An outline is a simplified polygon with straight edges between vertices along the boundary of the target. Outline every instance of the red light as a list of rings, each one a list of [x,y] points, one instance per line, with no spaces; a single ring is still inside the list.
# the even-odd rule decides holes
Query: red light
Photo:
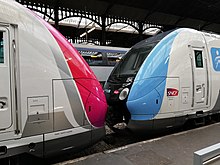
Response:
[[[178,90],[174,88],[167,88],[167,96],[178,96]]]
[[[119,92],[120,91],[116,90],[115,89],[114,94],[118,95],[116,94],[119,94]]]

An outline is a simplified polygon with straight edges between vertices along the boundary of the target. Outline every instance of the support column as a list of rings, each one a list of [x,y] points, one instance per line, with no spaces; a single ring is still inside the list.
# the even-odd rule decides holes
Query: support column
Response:
[[[139,23],[138,21],[138,27],[139,39],[140,41],[143,40],[143,27],[144,23],[140,21]]]
[[[106,20],[106,16],[104,15],[101,16],[102,24],[102,28],[101,26],[102,30],[102,32],[101,36],[102,34],[101,39],[101,45],[105,46],[106,44],[106,23],[105,25]]]
[[[54,15],[55,27],[58,31],[59,29],[59,12],[58,14],[59,6],[57,5],[55,5],[54,10]]]

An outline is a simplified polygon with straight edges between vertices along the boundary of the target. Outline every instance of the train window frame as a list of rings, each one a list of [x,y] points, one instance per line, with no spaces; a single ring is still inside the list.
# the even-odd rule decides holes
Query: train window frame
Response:
[[[5,43],[4,45],[5,42],[4,32],[5,33],[4,31],[0,31],[0,64],[5,64]]]
[[[79,52],[85,60],[90,66],[103,66],[112,67],[116,65],[119,60],[120,62],[120,57],[124,55],[126,53],[119,53],[121,52],[115,53],[107,52],[103,51],[83,51],[79,50]],[[90,54],[91,55],[84,55],[86,52]],[[114,55],[115,54],[115,57]]]
[[[203,62],[203,51],[201,50],[194,50],[195,64],[196,68],[203,68],[204,67]]]

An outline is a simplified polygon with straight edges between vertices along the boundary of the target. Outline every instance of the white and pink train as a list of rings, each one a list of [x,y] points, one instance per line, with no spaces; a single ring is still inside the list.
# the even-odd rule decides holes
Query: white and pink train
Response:
[[[22,153],[26,152],[30,152],[38,156],[46,156],[55,152],[64,151],[70,149],[78,149],[90,145],[94,143],[105,135],[104,123],[107,106],[103,90],[95,76],[87,64],[82,58],[80,54],[70,45],[62,35],[51,26],[26,8],[14,1],[10,0],[0,0],[0,92],[0,158]]]

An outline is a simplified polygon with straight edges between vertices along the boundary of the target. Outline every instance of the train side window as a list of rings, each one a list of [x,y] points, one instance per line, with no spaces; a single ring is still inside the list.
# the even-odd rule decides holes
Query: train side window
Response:
[[[196,68],[203,68],[203,62],[202,51],[200,50],[194,50],[195,58]]]
[[[0,32],[0,64],[3,64],[4,62],[4,43],[3,32]]]

